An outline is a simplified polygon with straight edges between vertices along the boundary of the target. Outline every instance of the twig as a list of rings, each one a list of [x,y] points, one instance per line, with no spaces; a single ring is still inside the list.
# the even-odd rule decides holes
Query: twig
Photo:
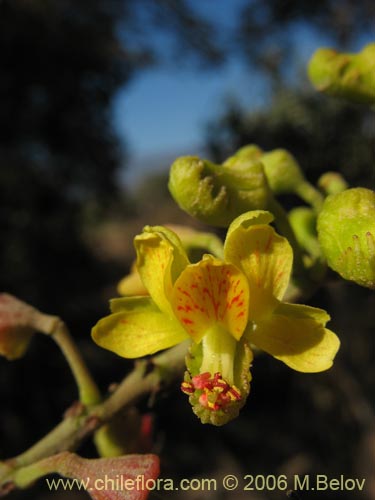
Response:
[[[68,412],[68,416],[49,433],[33,446],[18,456],[0,463],[0,496],[4,496],[11,490],[10,485],[13,481],[17,472],[33,463],[61,452],[74,450],[89,436],[102,425],[110,420],[121,410],[132,405],[142,396],[159,389],[161,385],[167,384],[182,373],[185,365],[185,356],[187,349],[187,343],[185,342],[150,359],[137,362],[132,372],[120,383],[115,392],[108,397],[105,401],[99,404],[87,407],[80,405]]]

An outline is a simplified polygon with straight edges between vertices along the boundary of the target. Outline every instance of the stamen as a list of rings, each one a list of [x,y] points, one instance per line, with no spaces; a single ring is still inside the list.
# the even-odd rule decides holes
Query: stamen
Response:
[[[181,389],[184,393],[189,395],[194,393],[195,390],[193,384],[188,382],[183,382],[181,385]]]
[[[197,375],[192,378],[192,383],[196,390],[197,389],[203,389],[207,387],[210,384],[211,376],[209,372],[206,372],[201,374]]]
[[[228,384],[222,377],[220,372],[215,373],[212,378],[209,372],[204,372],[204,373],[194,376],[191,382],[183,382],[181,385],[181,390],[186,394],[191,395],[197,392],[199,402],[203,407],[213,411],[217,411],[224,408],[230,404],[241,399],[241,394],[239,390],[236,386]]]

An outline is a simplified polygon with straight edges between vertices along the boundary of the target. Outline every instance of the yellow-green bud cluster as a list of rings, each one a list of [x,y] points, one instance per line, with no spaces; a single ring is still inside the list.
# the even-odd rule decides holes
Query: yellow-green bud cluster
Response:
[[[359,54],[340,53],[332,49],[326,48],[322,48],[317,50],[310,61],[308,68],[308,74],[311,81],[317,90],[321,91],[333,96],[342,97],[357,102],[373,105],[375,104],[375,43],[369,43]]]

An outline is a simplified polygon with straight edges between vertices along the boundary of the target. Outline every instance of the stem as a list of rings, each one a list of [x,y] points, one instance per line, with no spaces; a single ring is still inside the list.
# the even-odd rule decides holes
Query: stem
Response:
[[[61,320],[52,333],[52,337],[59,346],[69,365],[76,381],[79,391],[79,398],[81,403],[86,406],[96,404],[101,400],[100,392],[89,371],[84,361],[65,324]]]
[[[109,396],[105,401],[99,404],[84,408],[77,414],[72,414],[60,423],[47,435],[25,452],[0,464],[0,496],[7,484],[13,482],[17,473],[22,478],[21,469],[41,460],[63,451],[76,449],[81,442],[120,411],[133,404],[142,396],[151,392],[158,390],[163,383],[168,383],[181,374],[185,365],[185,357],[188,345],[184,342],[150,359],[137,362],[133,370],[120,384],[114,393]],[[149,367],[153,368],[148,372]]]
[[[200,233],[202,234],[195,235],[188,243],[190,247],[195,248],[204,248],[208,250],[215,256],[219,258],[223,259],[224,251],[222,242],[216,235],[208,233]]]
[[[300,197],[300,198],[313,207],[318,214],[320,212],[324,201],[324,198],[320,192],[312,185],[309,182],[305,181],[299,184],[296,188],[296,192]]]
[[[84,405],[91,405],[99,403],[101,399],[100,392],[89,371],[85,362],[80,353],[64,322],[59,317],[45,314],[35,309],[32,318],[32,326],[38,331],[48,336],[52,337],[60,348],[70,367],[78,387],[80,402]]]
[[[305,289],[310,287],[311,282],[303,262],[301,249],[298,243],[293,230],[290,224],[286,213],[281,205],[272,197],[269,203],[269,210],[275,215],[275,223],[278,229],[288,240],[292,247],[294,260],[293,259],[295,275],[298,282],[298,285]]]
[[[154,367],[152,371],[145,376],[145,372],[149,364],[146,360],[137,362],[134,370],[121,383],[116,390],[102,405],[97,407],[97,411],[93,413],[103,421],[107,421],[120,410],[129,405],[129,402],[134,402],[143,394],[158,390],[161,383],[169,383],[177,376],[183,372],[185,365],[185,356],[187,352],[190,341],[186,341],[150,359],[150,364]]]
[[[38,479],[48,474],[56,473],[56,465],[55,460],[46,459],[39,462],[33,463],[16,471],[14,474],[12,479],[15,485],[20,489],[24,489],[30,486]]]

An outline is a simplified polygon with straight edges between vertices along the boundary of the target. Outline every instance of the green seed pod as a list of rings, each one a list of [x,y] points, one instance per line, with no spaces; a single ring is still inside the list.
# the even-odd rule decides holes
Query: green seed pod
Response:
[[[319,242],[331,268],[337,272],[345,279],[353,281],[362,286],[375,289],[375,192],[364,188],[353,188],[328,197],[319,216],[317,225]]]
[[[195,156],[179,157],[172,165],[170,172],[169,189],[176,202],[185,211],[203,222],[216,226],[227,227],[235,217],[249,210],[266,209],[271,195],[263,166],[260,162],[238,162],[230,166],[224,165],[218,165]]]
[[[375,43],[371,43],[364,47],[361,53],[355,54],[340,53],[332,49],[324,48],[318,49],[314,54],[309,63],[308,70],[308,74],[311,81],[317,90],[331,95],[345,98],[353,101],[371,105],[375,104]]]

